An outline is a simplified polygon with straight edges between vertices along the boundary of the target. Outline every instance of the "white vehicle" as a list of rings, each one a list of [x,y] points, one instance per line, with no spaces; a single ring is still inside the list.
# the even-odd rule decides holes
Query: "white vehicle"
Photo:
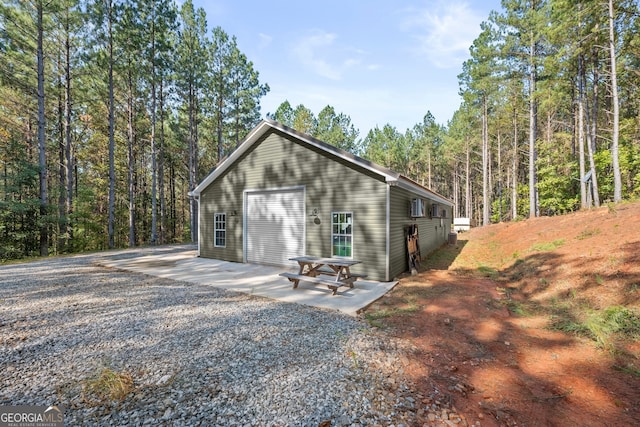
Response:
[[[471,223],[470,218],[454,218],[453,227],[455,232],[461,232],[470,230],[471,227]]]

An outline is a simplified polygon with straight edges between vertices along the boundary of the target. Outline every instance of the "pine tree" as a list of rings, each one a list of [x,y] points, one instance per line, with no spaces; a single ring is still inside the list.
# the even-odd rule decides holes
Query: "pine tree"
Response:
[[[187,0],[183,5],[180,11],[180,21],[179,38],[177,48],[177,80],[176,84],[187,113],[188,163],[189,191],[194,189],[199,178],[198,163],[199,142],[198,137],[198,127],[201,115],[203,88],[205,84],[206,74],[206,56],[208,42],[206,38],[207,25],[205,11],[201,8],[195,11],[191,0]],[[191,197],[190,206],[190,220],[191,240],[197,243],[198,215],[198,201]]]

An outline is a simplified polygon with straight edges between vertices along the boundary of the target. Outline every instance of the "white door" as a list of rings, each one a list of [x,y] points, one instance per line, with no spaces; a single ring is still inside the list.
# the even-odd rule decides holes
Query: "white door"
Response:
[[[291,189],[286,190],[259,191],[247,193],[246,198],[246,258],[248,263],[254,263],[284,266],[298,265],[288,259],[297,256],[305,255],[304,244],[305,222],[304,189]]]

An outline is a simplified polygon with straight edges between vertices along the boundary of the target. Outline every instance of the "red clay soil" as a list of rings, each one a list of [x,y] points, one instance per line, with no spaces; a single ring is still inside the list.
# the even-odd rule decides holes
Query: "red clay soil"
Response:
[[[587,334],[573,333],[555,325],[560,321],[584,321],[586,315],[613,306],[623,306],[640,314],[640,203],[627,205],[479,228],[459,236],[458,244],[441,250],[424,261],[420,275],[403,278],[392,292],[366,311],[371,314],[384,310],[394,314],[380,320],[382,330],[412,342],[417,349],[410,363],[409,373],[424,396],[438,395],[451,402],[457,413],[464,416],[468,425],[501,426],[628,426],[640,425],[640,336],[612,337],[600,345]]]

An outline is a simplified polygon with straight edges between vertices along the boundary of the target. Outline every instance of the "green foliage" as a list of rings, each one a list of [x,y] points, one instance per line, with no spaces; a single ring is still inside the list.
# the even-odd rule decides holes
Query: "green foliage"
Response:
[[[421,306],[414,303],[410,303],[407,307],[396,307],[389,309],[382,309],[365,313],[365,317],[371,326],[382,327],[383,325],[379,320],[400,315],[404,315],[413,313],[421,309]]]
[[[580,202],[576,193],[574,183],[577,178],[577,164],[571,157],[571,135],[563,134],[556,134],[553,140],[539,143],[538,172],[538,189],[540,200],[540,207],[543,212],[548,215],[565,214],[574,210],[579,206]]]
[[[252,61],[240,50],[236,38],[220,27],[209,28],[205,11],[194,7],[192,0],[56,1],[42,3],[43,18],[48,206],[39,206],[37,123],[38,118],[36,58],[37,22],[33,3],[9,0],[0,4],[0,162],[3,174],[0,183],[0,259],[36,254],[43,225],[53,252],[105,248],[109,199],[109,107],[114,109],[115,170],[114,223],[117,245],[147,243],[156,201],[163,241],[181,241],[190,232],[188,191],[225,156],[229,155],[260,118],[260,100],[269,90]],[[537,154],[536,168],[539,212],[550,216],[575,210],[580,206],[577,106],[582,99],[584,131],[591,133],[601,203],[614,199],[611,146],[612,134],[610,67],[606,49],[608,17],[597,1],[548,0],[533,2],[506,0],[483,23],[458,80],[463,102],[445,129],[428,111],[421,122],[403,132],[389,123],[366,131],[361,139],[349,116],[328,105],[316,115],[306,107],[285,101],[269,117],[326,142],[393,169],[457,202],[458,214],[478,219],[483,197],[483,171],[488,172],[487,198],[493,221],[529,217],[529,159]],[[621,110],[619,156],[624,198],[640,197],[640,102],[637,95],[640,84],[640,19],[633,1],[616,2],[615,30]],[[529,152],[530,124],[536,124],[536,151]],[[114,82],[108,82],[109,58],[114,58]],[[488,152],[482,157],[483,133]],[[110,86],[114,93],[114,103],[109,98]],[[72,173],[60,178],[60,170]]]
[[[267,116],[271,119],[283,124],[286,126],[293,128],[294,120],[294,111],[289,101],[286,100],[280,104],[274,113],[268,113]]]
[[[312,111],[302,104],[293,109],[289,101],[285,101],[278,106],[275,113],[266,115],[271,119],[304,133],[306,133],[322,141],[354,154],[360,154],[361,148],[357,139],[359,132],[351,123],[351,118],[343,113],[337,114],[332,106],[328,105],[319,112],[317,119]]]
[[[337,147],[358,155],[360,150],[357,142],[357,138],[359,133],[351,123],[350,117],[342,113],[337,114],[332,106],[327,105],[318,115],[316,128],[313,136],[321,140]]]
[[[3,174],[0,182],[0,259],[30,256],[38,251],[41,225],[54,253],[106,248],[110,207],[109,145],[112,134],[114,143],[113,239],[116,246],[144,244],[150,240],[156,215],[162,242],[183,242],[189,219],[188,191],[260,121],[260,100],[269,90],[252,63],[238,47],[235,37],[227,35],[221,28],[208,29],[205,10],[195,8],[190,0],[178,4],[174,0],[80,1],[75,0],[31,3],[10,0],[0,5],[0,164]],[[36,6],[44,5],[43,14],[46,160],[48,199],[45,207],[39,204],[38,162],[36,76],[35,67],[37,31]],[[215,147],[199,144],[199,139],[215,142]],[[111,108],[114,113],[113,130],[108,119]],[[113,80],[108,79],[111,64]]]
[[[503,193],[502,198],[498,197],[493,200],[491,208],[491,223],[497,223],[501,222],[510,209],[508,195],[504,194]]]
[[[565,239],[559,239],[551,242],[539,243],[534,244],[529,248],[529,252],[543,252],[552,251],[565,244]]]
[[[592,310],[587,312],[582,320],[578,321],[574,321],[566,319],[555,324],[554,328],[580,335],[587,336],[604,348],[611,348],[613,339],[617,336],[636,341],[640,339],[640,315],[633,310],[622,306],[610,306],[603,310]]]

